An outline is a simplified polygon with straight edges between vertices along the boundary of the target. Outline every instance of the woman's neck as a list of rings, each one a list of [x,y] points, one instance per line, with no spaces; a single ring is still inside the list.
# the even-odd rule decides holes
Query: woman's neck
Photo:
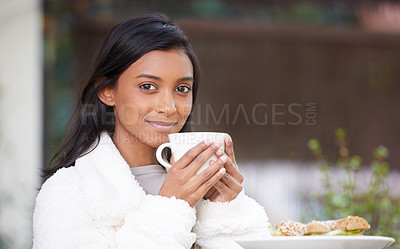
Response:
[[[113,141],[120,153],[130,167],[136,167],[141,166],[158,164],[155,155],[155,148],[148,145],[137,139],[137,138],[126,132],[118,132],[116,128],[113,138]]]

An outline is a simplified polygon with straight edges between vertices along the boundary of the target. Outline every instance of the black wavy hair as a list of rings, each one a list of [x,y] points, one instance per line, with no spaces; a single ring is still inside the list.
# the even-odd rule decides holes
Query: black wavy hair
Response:
[[[68,126],[67,131],[58,150],[50,161],[49,166],[44,168],[41,175],[46,179],[53,175],[58,169],[75,165],[76,159],[88,153],[91,146],[99,140],[101,132],[106,131],[113,137],[115,126],[115,119],[113,107],[105,105],[98,97],[98,93],[103,89],[116,85],[119,77],[128,67],[148,52],[154,50],[168,50],[176,48],[182,49],[191,61],[193,66],[194,83],[192,89],[193,98],[192,107],[194,106],[199,82],[199,70],[197,58],[185,34],[165,15],[158,13],[154,13],[133,18],[116,25],[106,36],[92,64],[87,81]],[[192,114],[191,112],[181,131],[191,131],[190,122]]]

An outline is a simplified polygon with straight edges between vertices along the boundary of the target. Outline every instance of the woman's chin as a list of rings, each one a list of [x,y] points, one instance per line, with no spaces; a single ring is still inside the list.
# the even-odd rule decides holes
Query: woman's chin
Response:
[[[148,129],[150,127],[146,127],[146,132],[139,139],[143,142],[152,147],[155,148],[159,147],[161,144],[169,142],[169,138],[168,135],[173,133],[177,133],[181,130],[181,126],[175,126],[174,128],[167,131],[160,131],[156,130],[151,127]]]
[[[142,140],[145,143],[151,147],[156,148],[160,146],[161,144],[169,142],[169,138],[168,137],[169,133],[153,133],[151,134]]]

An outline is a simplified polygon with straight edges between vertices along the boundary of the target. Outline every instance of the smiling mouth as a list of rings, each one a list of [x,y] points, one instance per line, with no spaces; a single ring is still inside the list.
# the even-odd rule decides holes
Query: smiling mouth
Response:
[[[167,131],[171,130],[177,123],[178,122],[170,122],[152,121],[146,121],[148,124],[157,130],[166,132]]]

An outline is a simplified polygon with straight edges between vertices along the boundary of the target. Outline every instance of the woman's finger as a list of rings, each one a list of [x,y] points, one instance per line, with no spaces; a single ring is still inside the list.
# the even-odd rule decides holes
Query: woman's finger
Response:
[[[226,162],[227,160],[227,156],[224,155],[220,157],[216,161],[212,163],[196,177],[202,179],[203,182],[212,176],[216,172],[221,168],[223,168],[223,166]]]
[[[174,164],[176,160],[175,159],[173,155],[174,154],[171,154],[170,163],[170,164]]]
[[[225,185],[236,193],[237,193],[241,192],[243,188],[241,184],[238,182],[231,176],[227,173],[221,178],[220,182],[221,180]]]
[[[214,195],[216,191],[217,193],[217,191],[213,186],[203,197],[203,199],[211,199]]]
[[[230,201],[236,198],[238,192],[236,192],[227,186],[224,182],[220,180],[221,181],[216,182],[214,186],[219,193],[219,194],[214,201],[220,201],[224,202],[226,201]],[[213,200],[212,198],[211,200]]]
[[[216,199],[220,194],[214,186],[213,187],[212,189],[216,190],[214,191],[213,192],[208,199],[208,200],[212,201],[216,200]]]
[[[226,161],[226,156],[221,156],[223,157],[218,158],[218,160],[212,164],[199,174],[194,177],[193,186],[194,187],[197,189],[201,186],[216,174],[221,169],[223,165]],[[224,174],[226,171],[226,169],[224,169]],[[204,194],[207,192],[204,192],[203,195],[204,197]],[[212,187],[211,185],[210,189]]]
[[[216,192],[218,191],[213,187],[204,195],[203,199],[210,199],[215,195],[215,191]],[[214,160],[210,160],[210,165],[211,165],[215,162]]]
[[[222,145],[222,143],[217,141],[213,143],[209,146],[209,147],[199,154],[196,157],[190,164],[186,166],[186,170],[187,169],[189,173],[187,174],[191,175],[195,175],[198,170],[209,160],[211,156],[215,154],[220,148]]]
[[[211,141],[203,141],[201,142],[186,152],[174,165],[175,168],[184,168],[192,162],[197,156],[211,146]]]
[[[228,159],[224,166],[226,169],[228,174],[230,174],[237,182],[242,183],[244,179],[242,174],[240,172],[237,166],[232,160]],[[218,156],[225,155],[223,154],[227,155],[226,153],[221,150],[218,150],[216,154]]]
[[[226,172],[225,168],[220,168],[213,176],[206,181],[201,184],[198,189],[198,192],[204,196],[205,192],[206,193],[223,177]],[[217,163],[213,164],[216,165]]]
[[[234,153],[233,146],[233,142],[230,136],[228,136],[230,135],[226,136],[225,141],[225,150],[226,154],[230,157],[233,162],[235,166],[237,166],[236,159]]]
[[[242,174],[240,172],[237,166],[233,164],[232,163],[231,161],[227,161],[224,166],[226,169],[228,174],[235,180],[239,183],[243,183],[244,178]]]

